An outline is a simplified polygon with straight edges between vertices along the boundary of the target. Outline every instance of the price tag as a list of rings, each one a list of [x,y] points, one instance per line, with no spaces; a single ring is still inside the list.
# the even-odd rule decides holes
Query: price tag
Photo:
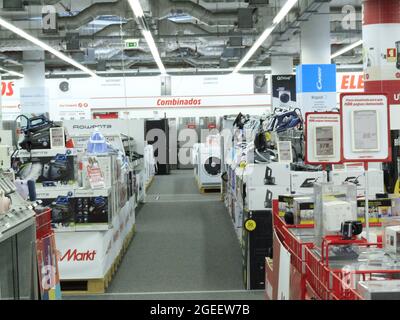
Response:
[[[246,219],[245,225],[245,229],[249,232],[251,232],[255,230],[257,226],[256,221],[252,219],[248,219],[247,221]]]

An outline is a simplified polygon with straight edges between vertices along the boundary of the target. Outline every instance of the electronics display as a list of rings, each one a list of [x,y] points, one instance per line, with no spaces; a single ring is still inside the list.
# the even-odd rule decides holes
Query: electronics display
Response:
[[[376,151],[380,151],[380,142],[379,119],[379,115],[377,110],[352,110],[352,150],[355,152]]]

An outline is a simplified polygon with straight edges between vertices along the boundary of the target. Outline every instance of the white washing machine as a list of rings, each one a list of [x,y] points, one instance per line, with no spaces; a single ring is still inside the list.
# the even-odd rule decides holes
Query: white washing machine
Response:
[[[199,181],[202,186],[215,185],[220,185],[221,181],[221,154],[219,146],[209,146],[201,144],[199,148],[198,171]]]

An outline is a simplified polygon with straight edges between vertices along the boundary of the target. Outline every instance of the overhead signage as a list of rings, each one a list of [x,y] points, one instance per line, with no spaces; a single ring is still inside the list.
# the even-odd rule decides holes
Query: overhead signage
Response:
[[[306,65],[301,65],[296,67],[296,85],[298,105],[299,105],[303,113],[310,112],[319,112],[330,111],[336,107],[336,65],[332,64],[322,64],[318,65],[308,64]]]

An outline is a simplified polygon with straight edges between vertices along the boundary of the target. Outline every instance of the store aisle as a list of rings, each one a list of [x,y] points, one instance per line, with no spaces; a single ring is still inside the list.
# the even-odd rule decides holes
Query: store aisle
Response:
[[[220,199],[220,194],[203,195],[198,192],[192,171],[177,171],[168,176],[157,176],[149,192],[148,201],[139,211],[137,217],[137,234],[133,240],[113,281],[106,294],[97,297],[111,299],[262,299],[264,294],[260,291],[256,292],[248,292],[244,290],[242,278],[242,263],[241,250],[228,215]]]

